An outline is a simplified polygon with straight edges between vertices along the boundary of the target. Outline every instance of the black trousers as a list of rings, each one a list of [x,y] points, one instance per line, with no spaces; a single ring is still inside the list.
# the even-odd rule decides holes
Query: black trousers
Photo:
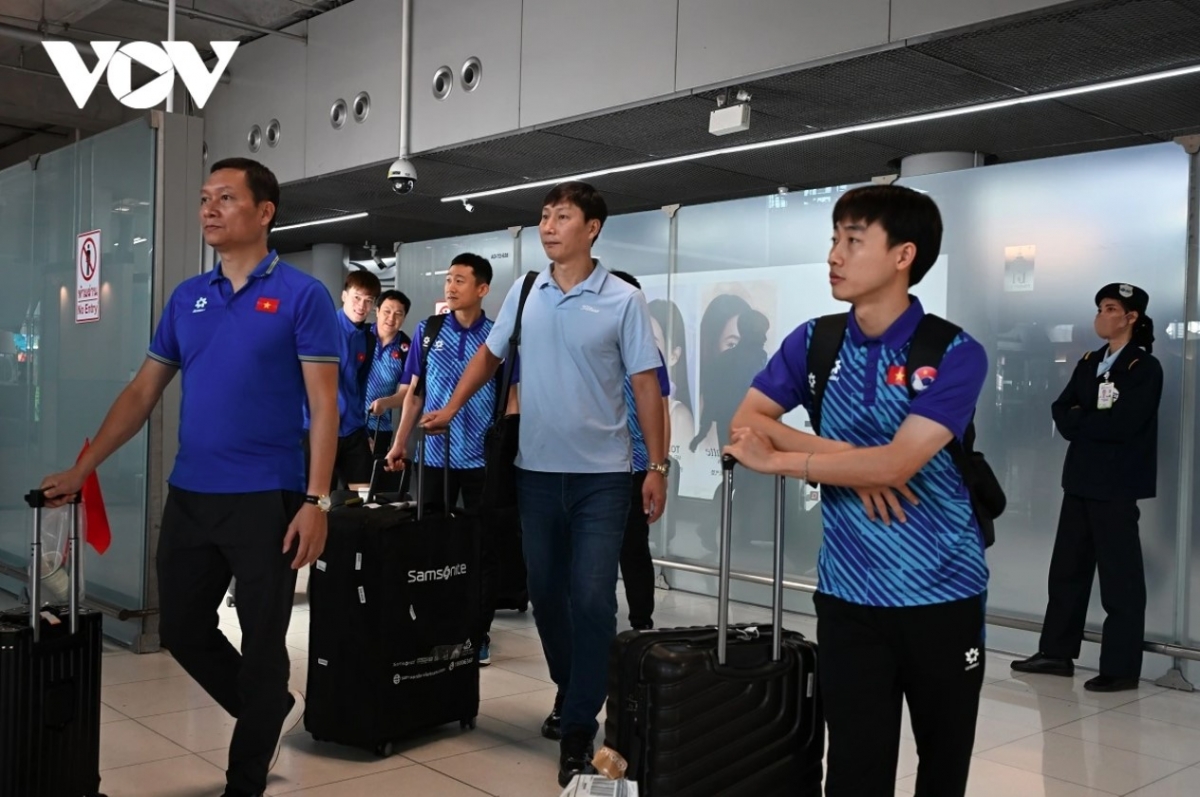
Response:
[[[330,490],[344,489],[351,484],[370,484],[374,457],[371,451],[367,429],[364,427],[338,439]],[[303,439],[303,448],[305,456],[305,479],[307,477],[310,460],[310,436],[306,433]]]
[[[920,761],[916,786],[916,797],[962,797],[966,790],[986,655],[983,644],[985,607],[983,596],[948,603],[914,607],[884,608],[853,604],[819,592],[814,598],[818,621],[817,635],[820,654],[820,686],[829,736],[825,797],[893,797],[895,789],[903,704],[907,700]]]
[[[171,487],[167,497],[157,555],[161,643],[200,686],[237,721],[229,750],[228,786],[254,795],[265,791],[268,768],[290,702],[288,688],[290,665],[285,639],[291,617],[297,573],[290,566],[296,551],[281,552],[287,527],[303,504],[303,494],[283,491],[237,494],[200,494]],[[240,654],[219,629],[217,611],[232,576],[237,578],[237,611],[243,636]]]
[[[377,460],[385,458],[390,448],[394,435],[393,431],[379,430],[368,432],[373,458]]]
[[[498,567],[493,535],[489,526],[487,513],[479,507],[484,484],[484,469],[447,469],[430,467],[425,469],[423,476],[422,503],[441,505],[444,497],[443,486],[448,476],[449,506],[457,506],[460,502],[468,514],[474,516],[479,528],[480,550],[481,600],[480,638],[488,634],[495,615],[498,584]]]
[[[1097,501],[1064,494],[1049,574],[1049,598],[1040,645],[1041,652],[1048,656],[1073,659],[1079,656],[1094,577],[1099,570],[1101,599],[1106,616],[1103,628],[1100,668],[1102,674],[1115,677],[1139,677],[1141,672],[1145,624],[1146,588],[1138,525],[1140,514],[1135,501]]]
[[[650,528],[643,510],[642,490],[647,475],[645,471],[633,473],[630,503],[620,557],[620,565],[629,611],[629,623],[635,627],[651,627],[654,607],[654,583],[655,575],[649,545]]]

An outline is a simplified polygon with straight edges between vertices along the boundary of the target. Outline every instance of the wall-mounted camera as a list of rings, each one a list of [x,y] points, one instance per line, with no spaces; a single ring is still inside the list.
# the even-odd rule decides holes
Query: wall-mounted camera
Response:
[[[392,163],[388,171],[388,179],[394,192],[401,195],[411,193],[414,189],[418,178],[415,166],[402,156]]]

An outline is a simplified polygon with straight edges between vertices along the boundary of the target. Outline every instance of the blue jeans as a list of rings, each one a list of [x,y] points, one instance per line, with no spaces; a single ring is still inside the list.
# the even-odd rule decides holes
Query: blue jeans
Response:
[[[597,716],[606,699],[609,650],[616,633],[616,586],[618,566],[630,500],[631,478],[630,473],[576,474],[517,470],[517,487],[530,599],[551,676],[563,696],[562,733],[595,736],[598,729]]]

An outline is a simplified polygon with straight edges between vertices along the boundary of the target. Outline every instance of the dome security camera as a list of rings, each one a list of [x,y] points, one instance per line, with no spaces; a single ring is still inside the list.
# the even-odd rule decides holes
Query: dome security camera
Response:
[[[417,173],[414,165],[403,156],[395,160],[389,168],[387,178],[394,192],[401,195],[410,193],[414,190],[417,180]]]

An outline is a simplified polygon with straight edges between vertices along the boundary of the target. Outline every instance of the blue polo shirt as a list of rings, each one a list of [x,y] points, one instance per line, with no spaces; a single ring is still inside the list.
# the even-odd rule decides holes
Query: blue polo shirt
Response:
[[[423,374],[419,346],[415,347],[406,364],[401,384],[411,385],[413,377],[419,377],[425,386],[424,411],[428,412],[445,407],[468,364],[480,347],[485,345],[494,322],[482,314],[469,328],[464,328],[452,313],[447,315],[437,338],[432,341],[428,357],[428,374]],[[486,431],[491,422],[497,390],[497,380],[491,379],[459,410],[450,426],[450,468],[455,469],[474,469],[484,467],[483,439]],[[427,466],[432,467],[445,467],[444,440],[431,437],[428,443]],[[415,329],[415,340],[424,341],[427,321],[422,320]]]
[[[401,379],[411,344],[410,338],[404,332],[398,332],[391,342],[384,346],[380,340],[377,325],[371,325],[371,332],[377,341],[370,370],[368,375],[364,403],[368,432],[378,431],[393,432],[393,413],[390,411],[381,416],[370,415],[370,408],[373,402],[379,399],[393,396],[401,383]]]
[[[520,349],[522,418],[517,466],[526,470],[556,473],[598,473],[631,472],[631,449],[624,392],[626,376],[656,369],[662,363],[652,332],[650,316],[643,294],[631,285],[611,275],[598,261],[591,276],[565,294],[551,277],[552,265],[537,276],[524,309]],[[509,339],[513,330],[523,281],[518,279],[508,294],[486,343],[491,353],[502,360],[508,355]]]
[[[648,470],[650,460],[644,437],[637,414],[636,403],[630,379],[626,377],[624,391],[626,400],[628,420],[627,424],[631,439],[632,467],[633,472],[638,473]],[[660,353],[660,364],[656,371],[660,388],[661,396],[665,398],[670,396],[670,383],[669,374]]]
[[[908,482],[921,503],[904,507],[908,523],[869,521],[854,489],[825,485],[822,490],[823,542],[818,561],[819,591],[856,604],[895,607],[937,604],[977,596],[986,591],[989,574],[981,535],[964,482],[950,455],[942,450]],[[850,312],[846,333],[822,403],[821,436],[865,447],[889,444],[908,415],[918,415],[940,423],[961,440],[973,414],[989,368],[986,353],[979,343],[964,332],[951,343],[939,367],[917,375],[903,374],[914,332],[925,311],[914,297],[911,305],[879,339],[867,338]],[[814,320],[792,331],[752,385],[788,411],[800,405],[811,409],[807,356]],[[907,383],[915,377],[923,387],[910,402]]]
[[[151,358],[182,370],[182,395],[178,455],[168,483],[182,489],[203,493],[243,493],[276,490],[306,491],[307,483],[301,442],[304,431],[303,407],[307,397],[301,362],[338,363],[340,346],[334,306],[327,290],[315,279],[283,263],[273,251],[257,267],[241,290],[235,294],[219,263],[215,270],[186,280],[175,289],[165,307],[148,353]]]

